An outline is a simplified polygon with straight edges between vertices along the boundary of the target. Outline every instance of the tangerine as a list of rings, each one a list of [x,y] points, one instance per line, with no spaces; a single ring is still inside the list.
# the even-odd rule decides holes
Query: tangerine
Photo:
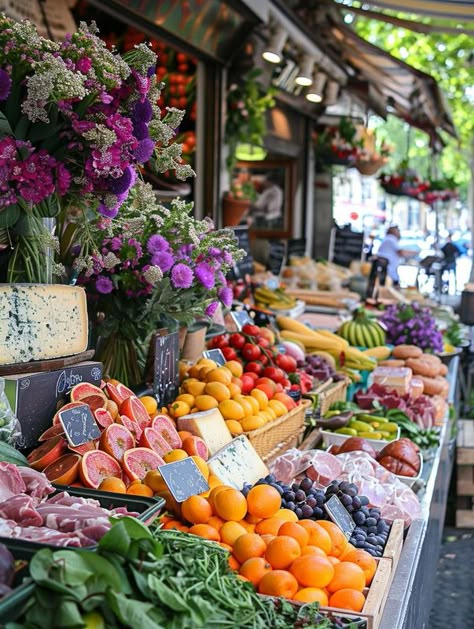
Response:
[[[221,484],[214,487],[212,488],[209,495],[208,500],[214,512],[215,508],[214,503],[215,497],[219,492],[224,490],[226,489],[230,489],[232,488],[226,485]]]
[[[154,397],[150,396],[142,396],[138,398],[141,401],[149,415],[154,415],[157,411],[158,405],[157,401]]]
[[[284,522],[278,531],[278,535],[284,535],[292,537],[296,540],[301,548],[307,546],[309,542],[310,534],[308,530],[301,526],[297,523],[291,522]]]
[[[357,550],[355,546],[348,542],[344,550],[340,556],[339,557],[339,558],[341,561],[345,559],[346,556]]]
[[[147,484],[139,483],[132,483],[128,488],[126,492],[127,494],[132,495],[142,496],[149,497],[153,497],[154,492]]]
[[[248,532],[244,526],[238,522],[234,521],[228,521],[223,523],[219,531],[222,541],[232,546],[238,537],[247,533]]]
[[[280,508],[275,514],[274,517],[284,521],[294,522],[298,522],[298,517],[295,513],[295,512],[289,509],[284,508]],[[299,523],[301,524],[301,520]]]
[[[228,560],[229,567],[234,571],[238,571],[241,565],[233,555],[229,555]]]
[[[155,493],[167,490],[167,486],[159,470],[151,470],[147,472],[143,482]]]
[[[366,587],[370,584],[377,568],[377,563],[373,557],[366,551],[362,549],[359,549],[344,555],[343,562],[349,562],[354,563],[361,567],[364,572],[366,580]]]
[[[180,401],[175,401],[170,405],[169,409],[170,415],[174,418],[181,417],[190,413],[191,407],[186,402]]]
[[[235,539],[233,546],[233,553],[237,560],[241,563],[252,557],[263,557],[266,549],[266,544],[258,534],[254,533],[246,533]]]
[[[275,515],[281,506],[281,495],[273,486],[261,484],[263,485],[255,485],[249,492],[247,496],[247,502],[248,512],[251,514],[261,518],[270,518]]]
[[[348,542],[343,532],[337,525],[330,521],[320,520],[317,525],[321,527],[330,535],[332,545],[330,552],[326,553],[339,558],[342,553],[343,553],[347,546]]]
[[[226,385],[230,384],[232,381],[232,372],[226,367],[218,367],[213,369],[207,373],[205,378],[207,383],[212,382],[219,382]]]
[[[279,535],[269,542],[265,552],[265,559],[269,562],[273,569],[287,569],[301,554],[301,549],[297,540],[292,537],[284,535]]]
[[[282,597],[292,599],[298,590],[298,583],[295,578],[290,572],[283,570],[273,570],[263,575],[263,576],[259,583],[258,589],[259,593],[274,596]]]
[[[242,520],[245,516],[247,512],[247,502],[244,496],[238,489],[228,488],[216,494],[213,499],[213,508],[218,516],[227,521],[231,520],[236,521]]]
[[[365,602],[365,597],[360,591],[349,588],[342,588],[330,596],[329,603],[331,607],[339,608],[359,612],[363,609]]]
[[[120,479],[116,477],[112,477],[107,477],[103,479],[98,487],[99,491],[105,491],[117,493],[127,493],[127,488],[124,482]]]
[[[362,592],[366,584],[366,575],[360,566],[351,562],[344,561],[334,566],[334,575],[327,587],[328,591],[332,593],[341,589],[348,588]]]
[[[209,478],[210,473],[209,468],[206,462],[201,456],[197,455],[192,455],[190,458],[194,461],[199,469],[206,480]]]
[[[240,567],[239,574],[245,577],[257,588],[264,575],[272,570],[271,566],[263,557],[253,557],[246,560]]]
[[[206,524],[212,515],[212,509],[207,499],[197,495],[193,495],[186,499],[181,505],[183,518],[189,522],[196,524]]]
[[[308,545],[301,548],[301,556],[308,555],[315,555],[319,556],[326,557],[332,562],[331,559],[336,559],[334,558],[327,557],[327,556],[325,552],[320,548],[318,546],[312,545]]]
[[[217,516],[211,516],[207,522],[208,525],[213,527],[214,528],[218,531],[221,529],[224,523],[224,520],[223,520]]]
[[[309,533],[309,544],[316,546],[322,549],[327,556],[329,554],[332,548],[332,543],[331,538],[326,530],[322,528],[319,524],[320,521],[317,523],[311,520],[304,519],[299,521],[299,525],[306,529]]]
[[[290,571],[301,586],[322,588],[327,586],[332,580],[334,576],[334,568],[327,558],[314,555],[304,555],[294,560],[290,567]]]
[[[180,448],[177,448],[172,450],[165,455],[164,454],[163,460],[167,463],[176,462],[174,461],[182,460],[189,457],[187,456],[189,456],[186,451]]]
[[[229,420],[231,419],[235,420],[239,420],[243,419],[245,415],[244,410],[241,404],[234,400],[228,399],[224,400],[218,404],[218,408],[225,420]]]
[[[333,566],[341,562],[339,558],[334,557],[330,555],[327,557],[330,562],[331,562]]]
[[[322,606],[328,606],[328,596],[325,591],[319,588],[310,587],[300,589],[294,596],[293,600],[310,603],[314,602],[318,602]]]
[[[204,523],[199,523],[201,524],[196,524],[189,528],[189,533],[193,534],[206,539],[219,542],[220,541],[220,537],[219,533],[216,529],[209,525]]]

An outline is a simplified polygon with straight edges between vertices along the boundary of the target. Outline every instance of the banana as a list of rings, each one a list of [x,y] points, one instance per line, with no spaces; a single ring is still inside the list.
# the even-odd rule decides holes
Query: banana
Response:
[[[379,346],[368,349],[362,352],[366,356],[368,356],[377,359],[378,361],[385,360],[389,358],[391,354],[391,349],[384,345],[383,346]]]
[[[333,339],[335,338],[339,340],[339,344],[348,347],[349,345],[348,341],[328,330],[323,329],[319,329],[315,331],[321,335],[325,336],[328,338]]]

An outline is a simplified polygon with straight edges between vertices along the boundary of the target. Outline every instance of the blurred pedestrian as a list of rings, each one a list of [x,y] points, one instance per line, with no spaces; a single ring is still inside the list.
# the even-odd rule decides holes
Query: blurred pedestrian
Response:
[[[394,286],[399,286],[399,279],[398,268],[403,258],[412,255],[412,252],[405,250],[399,249],[400,231],[398,226],[391,226],[387,231],[385,238],[381,243],[377,252],[377,257],[382,257],[388,260],[387,272],[392,281]]]

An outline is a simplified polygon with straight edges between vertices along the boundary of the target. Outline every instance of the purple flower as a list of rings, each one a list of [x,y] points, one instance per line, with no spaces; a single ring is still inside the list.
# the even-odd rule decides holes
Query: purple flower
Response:
[[[139,163],[146,163],[152,156],[155,148],[155,144],[153,140],[149,139],[144,139],[139,142],[137,147],[133,151],[134,156]]]
[[[210,265],[204,262],[202,262],[196,266],[195,270],[195,274],[199,282],[208,290],[214,287],[215,283],[215,279],[214,272]]]
[[[229,307],[232,303],[233,299],[233,293],[232,289],[226,286],[226,287],[221,288],[218,292],[218,296],[221,301],[225,307]]]
[[[105,277],[98,277],[97,281],[96,282],[96,291],[102,294],[106,294],[111,293],[114,287],[112,282],[109,278]]]
[[[139,121],[134,123],[133,127],[133,131],[134,135],[137,139],[138,140],[143,140],[149,138],[148,125],[144,122]]]
[[[149,67],[147,71],[147,76],[151,78],[156,72],[156,66],[154,65],[149,66]]]
[[[112,251],[119,251],[122,246],[122,241],[120,237],[113,237],[110,242],[110,247]]]
[[[4,70],[0,68],[0,101],[6,101],[10,93],[12,82],[9,74]]]
[[[127,192],[136,180],[136,173],[134,169],[128,166],[120,177],[114,178],[110,176],[107,180],[107,184],[110,191],[117,195],[121,195]]]
[[[159,267],[164,274],[172,267],[174,263],[174,259],[172,255],[165,251],[161,251],[154,254],[151,260],[152,264]]]
[[[149,253],[154,254],[163,251],[169,251],[170,247],[169,242],[163,237],[161,235],[155,234],[148,239],[146,247]]]
[[[175,288],[188,288],[192,285],[193,279],[193,271],[189,267],[181,263],[174,266],[171,272],[171,282]]]
[[[234,261],[232,257],[228,252],[224,252],[223,257],[223,262],[227,265],[232,266],[234,263]]]
[[[222,253],[221,249],[214,247],[210,247],[208,251],[209,255],[212,257],[219,257]]]
[[[107,217],[108,218],[113,218],[117,215],[119,210],[119,206],[117,205],[111,208],[106,206],[104,203],[100,203],[97,209],[97,212],[103,216]]]
[[[137,101],[133,107],[132,118],[134,122],[139,122],[146,123],[150,122],[153,116],[153,112],[152,107],[148,99],[143,100],[145,101]]]
[[[206,307],[205,314],[210,317],[212,317],[216,311],[218,307],[219,303],[216,301],[212,302]]]

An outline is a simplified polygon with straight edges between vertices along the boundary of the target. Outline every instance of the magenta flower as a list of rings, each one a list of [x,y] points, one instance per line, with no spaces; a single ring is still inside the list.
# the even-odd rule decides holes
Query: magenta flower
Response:
[[[0,101],[6,101],[10,93],[12,82],[9,74],[4,70],[0,68]]]
[[[152,256],[151,263],[154,265],[159,267],[163,273],[166,273],[173,265],[175,261],[173,256],[169,252],[161,251],[156,253]]]
[[[215,313],[218,307],[219,303],[217,301],[213,301],[215,302],[212,302],[206,307],[205,314],[210,317],[212,317]]]
[[[218,296],[221,301],[225,307],[230,307],[232,303],[233,299],[233,292],[231,288],[226,286],[226,287],[221,288],[218,292]]]
[[[114,287],[112,282],[109,278],[105,277],[98,277],[96,281],[96,286],[95,286],[98,293],[105,294],[111,293]]]
[[[213,270],[208,263],[202,262],[196,266],[195,270],[195,274],[199,282],[208,290],[214,287],[215,283],[215,278]]]
[[[85,57],[80,59],[76,62],[76,66],[77,70],[84,74],[88,74],[86,73],[91,69],[92,65],[91,60],[87,57]]]
[[[193,271],[189,267],[181,263],[174,266],[171,272],[171,282],[175,288],[181,288],[185,289],[191,287],[193,280]]]
[[[112,207],[107,207],[104,203],[100,203],[97,209],[97,212],[101,215],[108,218],[115,218],[115,217],[118,213],[119,209],[119,205],[116,205]]]
[[[149,253],[153,254],[164,251],[170,251],[170,245],[168,241],[160,235],[154,234],[148,239],[146,247]]]
[[[59,163],[56,169],[56,179],[57,177],[56,190],[60,196],[64,196],[69,189],[72,179],[71,174],[67,168],[65,167],[63,163]]]

